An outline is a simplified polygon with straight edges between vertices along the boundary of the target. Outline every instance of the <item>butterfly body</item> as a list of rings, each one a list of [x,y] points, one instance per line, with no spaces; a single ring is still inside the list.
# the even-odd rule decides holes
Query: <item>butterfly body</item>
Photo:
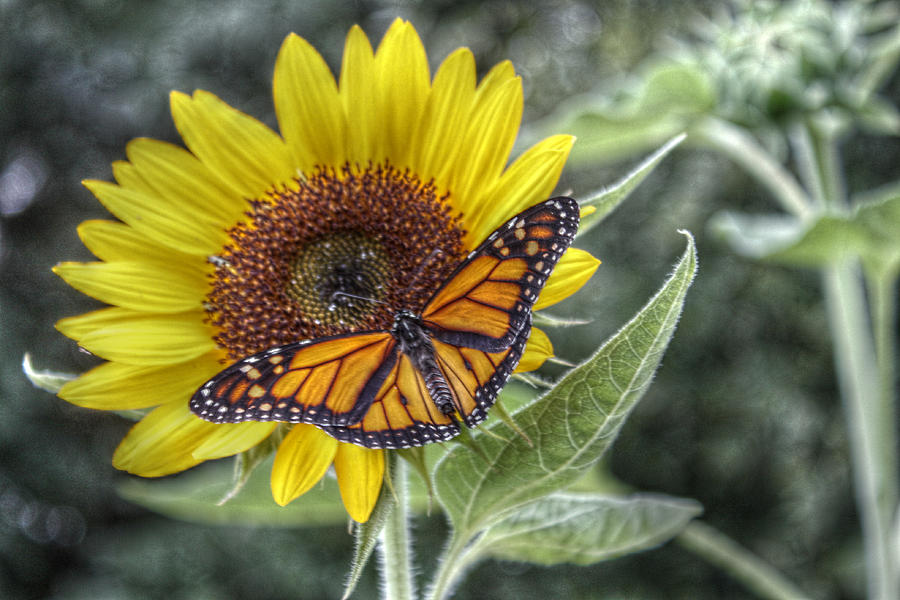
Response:
[[[459,433],[460,423],[472,428],[485,419],[490,408],[522,356],[531,330],[531,309],[554,266],[570,244],[578,227],[579,208],[571,198],[552,198],[521,213],[496,230],[468,255],[419,311],[397,310],[391,329],[363,331],[301,341],[272,348],[236,362],[199,388],[190,401],[191,411],[211,422],[276,421],[313,424],[339,440],[373,448],[400,448],[448,440]]]
[[[452,392],[441,371],[436,358],[434,346],[428,333],[424,328],[421,318],[407,310],[401,310],[396,314],[392,334],[398,342],[400,351],[408,357],[413,366],[422,374],[426,389],[431,399],[440,412],[446,415],[451,415],[454,411]]]

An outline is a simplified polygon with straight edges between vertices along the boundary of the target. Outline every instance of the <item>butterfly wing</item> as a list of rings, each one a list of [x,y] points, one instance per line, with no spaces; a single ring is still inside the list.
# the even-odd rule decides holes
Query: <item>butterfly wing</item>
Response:
[[[559,197],[550,199],[524,211],[496,230],[466,258],[428,302],[421,316],[434,339],[453,346],[471,348],[490,353],[503,351],[519,340],[519,331],[529,323],[531,310],[550,273],[573,240],[579,223],[579,206],[572,198]]]
[[[399,353],[393,336],[384,330],[347,334],[294,343],[270,349],[234,363],[198,389],[190,401],[190,409],[200,417],[216,423],[233,423],[245,421],[280,421],[321,425],[346,425],[358,422],[364,417],[389,374],[396,369]]]

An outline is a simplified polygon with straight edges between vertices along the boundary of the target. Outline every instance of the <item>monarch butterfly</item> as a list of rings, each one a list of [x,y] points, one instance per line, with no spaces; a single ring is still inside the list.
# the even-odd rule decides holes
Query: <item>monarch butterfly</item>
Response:
[[[190,401],[191,411],[211,422],[278,421],[314,424],[338,440],[372,448],[401,448],[448,440],[460,432],[459,418],[469,428],[481,423],[522,356],[532,326],[531,309],[554,266],[573,240],[579,223],[579,207],[574,199],[558,196],[531,207],[509,220],[472,251],[430,298],[419,315],[408,309],[397,310],[391,329],[363,331],[300,341],[268,349],[232,364],[199,388]]]

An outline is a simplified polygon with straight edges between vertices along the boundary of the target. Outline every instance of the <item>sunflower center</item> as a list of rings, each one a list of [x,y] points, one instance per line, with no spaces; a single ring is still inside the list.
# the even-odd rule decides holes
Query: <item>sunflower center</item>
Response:
[[[356,232],[339,232],[310,242],[301,248],[292,262],[290,279],[288,285],[288,294],[297,304],[303,316],[317,323],[336,325],[359,322],[375,310],[384,297],[384,284],[391,279],[391,267],[390,258],[378,241]]]
[[[235,360],[275,346],[311,338],[372,329],[390,329],[395,313],[403,308],[417,313],[464,256],[463,231],[459,217],[451,214],[446,196],[440,198],[434,186],[389,165],[372,165],[364,169],[346,165],[340,169],[321,169],[287,189],[270,191],[266,196],[251,201],[247,219],[227,231],[230,239],[219,255],[210,259],[215,267],[206,304],[209,322],[216,327],[215,341]]]

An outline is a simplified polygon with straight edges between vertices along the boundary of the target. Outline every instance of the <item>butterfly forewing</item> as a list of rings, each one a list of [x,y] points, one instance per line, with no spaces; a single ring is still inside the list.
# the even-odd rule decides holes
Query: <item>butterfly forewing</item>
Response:
[[[436,339],[452,345],[496,352],[509,347],[517,337],[549,275],[574,238],[579,223],[579,210],[576,200],[559,196],[524,211],[499,228],[467,257],[429,301],[422,313],[422,318]]]
[[[280,421],[326,425],[342,425],[360,421],[397,359],[396,342],[388,332],[367,332],[337,336],[306,342],[300,342],[271,349],[236,362],[201,387],[191,398],[190,407],[195,414],[213,422],[228,423],[247,421]]]

